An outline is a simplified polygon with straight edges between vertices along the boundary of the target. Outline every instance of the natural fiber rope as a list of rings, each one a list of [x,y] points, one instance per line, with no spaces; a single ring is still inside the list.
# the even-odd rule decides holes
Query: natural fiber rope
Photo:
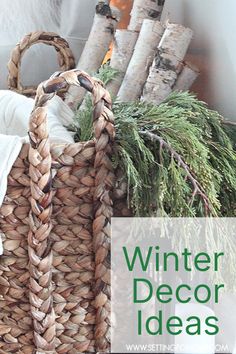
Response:
[[[114,117],[111,108],[111,101],[110,96],[106,90],[97,83],[95,83],[93,101],[94,107],[94,127],[96,142],[95,148],[96,152],[95,161],[95,167],[96,171],[94,199],[95,207],[95,216],[93,224],[93,240],[95,256],[95,278],[96,282],[95,289],[95,306],[97,310],[95,334],[96,346],[97,351],[102,352],[107,352],[109,347],[110,310],[110,221],[113,213],[112,202],[110,195],[110,191],[114,184],[114,175],[111,157],[111,153],[112,143],[115,137],[114,124]]]
[[[112,214],[112,203],[110,192],[114,184],[114,176],[111,159],[112,145],[115,136],[114,117],[111,108],[111,99],[109,94],[97,80],[93,79],[83,72],[76,70],[71,70],[52,78],[39,86],[36,97],[36,104],[31,116],[29,133],[31,146],[29,152],[31,187],[31,198],[30,231],[28,239],[28,248],[30,264],[30,300],[34,329],[34,339],[38,352],[54,352],[55,338],[55,317],[52,300],[52,293],[53,287],[51,283],[52,269],[52,256],[50,240],[51,223],[50,218],[52,210],[51,171],[51,165],[50,146],[46,123],[46,110],[45,106],[48,100],[52,98],[55,93],[71,84],[80,85],[92,93],[93,97],[94,111],[93,117],[95,137],[95,159],[94,166],[96,170],[94,200],[93,242],[95,257],[95,307],[97,311],[95,329],[95,345],[96,351],[108,352],[110,347],[109,329],[110,321],[110,221]]]
[[[21,83],[20,76],[20,69],[22,58],[26,50],[35,44],[43,43],[50,46],[54,46],[58,54],[59,65],[61,71],[69,70],[75,68],[75,62],[73,54],[69,47],[68,42],[55,33],[38,31],[36,32],[30,33],[24,37],[22,41],[13,49],[10,60],[8,63],[8,69],[9,73],[8,78],[8,85],[9,89],[13,90],[19,93],[24,94],[28,96],[34,96],[36,92],[37,86],[23,87]]]
[[[29,220],[30,226],[30,231],[28,237],[29,271],[30,269],[30,284],[29,299],[31,306],[31,313],[33,321],[34,333],[34,340],[37,351],[48,352],[53,352],[54,348],[55,332],[55,315],[53,307],[52,288],[51,278],[52,276],[52,253],[49,236],[52,226],[50,221],[52,210],[51,171],[51,166],[50,143],[47,128],[45,104],[51,95],[45,96],[42,91],[42,86],[40,86],[37,92],[36,100],[36,104],[31,116],[29,136],[31,145],[29,151],[29,157],[30,169],[29,167],[31,194],[31,211]]]

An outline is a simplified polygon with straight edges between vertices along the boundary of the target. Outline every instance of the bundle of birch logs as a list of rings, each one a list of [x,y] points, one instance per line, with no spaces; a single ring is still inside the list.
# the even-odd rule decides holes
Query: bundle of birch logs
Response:
[[[189,46],[193,35],[192,30],[181,25],[169,23],[162,24],[160,20],[165,0],[133,0],[133,7],[131,13],[131,19],[127,30],[122,30],[116,29],[119,21],[119,11],[110,5],[108,0],[98,2],[91,32],[80,59],[77,67],[91,74],[97,73],[102,64],[105,56],[112,42],[113,42],[113,48],[110,63],[111,67],[115,69],[119,72],[118,77],[108,85],[108,90],[121,101],[125,102],[130,101],[140,100],[157,104],[161,103],[173,90],[179,90],[184,91],[189,89],[199,74],[197,68],[184,61]],[[77,107],[83,100],[85,93],[80,87],[74,87],[69,90],[66,99],[67,103],[72,107]]]

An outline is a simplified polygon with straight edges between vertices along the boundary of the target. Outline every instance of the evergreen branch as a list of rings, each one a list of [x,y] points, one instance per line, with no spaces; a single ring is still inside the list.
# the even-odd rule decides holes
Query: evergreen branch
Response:
[[[118,181],[118,185],[126,186],[127,202],[136,216],[150,216],[160,211],[165,215],[185,217],[212,215],[213,216],[236,216],[236,154],[234,149],[236,145],[236,133],[235,124],[225,123],[224,119],[218,112],[210,110],[205,103],[198,100],[194,95],[187,92],[173,92],[163,103],[158,106],[141,102],[134,102],[124,103],[114,100],[113,109],[115,117],[116,133],[116,149],[114,149],[113,162],[114,168],[121,172]],[[92,105],[90,98],[87,98],[82,110],[78,110],[73,127],[76,141],[86,141],[92,138],[92,125],[91,121]],[[107,63],[99,70],[98,78],[107,83],[117,75]],[[157,132],[160,137],[155,144],[146,137],[143,132]],[[159,143],[161,138],[165,143]]]
[[[209,213],[210,209],[210,202],[204,190],[194,176],[193,172],[191,171],[189,166],[185,163],[182,157],[173,149],[171,145],[166,142],[163,138],[151,132],[144,131],[140,131],[140,135],[142,135],[148,137],[152,142],[154,141],[158,141],[160,145],[160,149],[165,148],[177,162],[179,166],[180,166],[185,170],[187,177],[190,181],[192,183],[193,189],[192,197],[190,202],[190,206],[191,205],[196,195],[199,195],[202,199],[204,204],[206,217]]]
[[[221,123],[222,121],[222,124],[227,125],[236,126],[236,122],[222,119]]]

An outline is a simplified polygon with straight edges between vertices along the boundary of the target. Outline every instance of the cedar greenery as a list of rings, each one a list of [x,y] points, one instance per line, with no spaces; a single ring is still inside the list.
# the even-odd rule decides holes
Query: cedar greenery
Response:
[[[140,216],[160,215],[181,216],[234,216],[236,208],[236,156],[230,136],[222,123],[222,117],[215,111],[209,109],[205,103],[198,100],[194,95],[187,92],[174,92],[160,105],[156,106],[142,102],[128,103],[114,102],[115,123],[117,132],[114,153],[114,167],[123,169],[123,178],[127,183],[128,204],[132,207],[135,215]],[[76,140],[85,141],[92,137],[92,128],[91,121],[92,105],[88,96],[83,109],[79,109],[76,115],[73,129],[76,133]],[[97,77],[106,83],[116,77],[116,72],[105,64]]]

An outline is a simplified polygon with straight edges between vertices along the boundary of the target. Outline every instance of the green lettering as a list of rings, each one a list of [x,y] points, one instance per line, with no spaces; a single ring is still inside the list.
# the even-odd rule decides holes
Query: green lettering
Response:
[[[193,322],[189,325],[186,327],[186,333],[190,335],[200,335],[201,333],[201,323],[200,319],[196,316],[192,316],[190,317],[186,320],[187,322],[194,321],[195,319],[195,323]],[[196,329],[194,330],[192,332],[192,329]]]
[[[200,267],[201,264],[209,264],[211,261],[210,256],[206,253],[202,252],[202,253],[197,254],[194,260],[194,262],[195,266],[198,271],[206,271],[210,269],[210,266],[208,265],[204,267]]]
[[[191,301],[191,297],[187,297],[184,301],[184,299],[180,297],[180,291],[184,288],[185,288],[190,291],[191,291],[191,287],[189,285],[185,284],[182,284],[178,286],[176,290],[176,300],[177,298],[178,302],[183,303],[187,303]]]
[[[134,278],[133,281],[133,302],[136,303],[143,303],[147,302],[151,299],[153,292],[153,288],[151,282],[149,280],[140,278]],[[148,285],[149,289],[149,295],[144,299],[138,299],[138,295],[137,284],[141,282]],[[144,289],[144,287],[141,288]],[[146,286],[145,288],[147,289]]]
[[[153,247],[149,247],[148,254],[147,252],[146,260],[144,261],[142,253],[139,246],[135,247],[134,254],[132,258],[132,261],[130,261],[127,249],[124,245],[123,250],[127,266],[129,271],[133,271],[137,256],[139,259],[139,260],[142,270],[145,271],[147,270],[152,252]]]
[[[148,334],[153,335],[162,335],[162,311],[159,311],[158,317],[156,316],[152,316],[147,319],[146,326],[146,330]],[[155,331],[150,329],[151,323],[152,321],[156,321],[158,325],[158,329]]]
[[[224,256],[224,253],[222,252],[218,253],[215,253],[214,256],[214,270],[217,271],[219,270],[219,258]]]
[[[173,316],[169,318],[166,325],[167,330],[169,334],[174,335],[178,335],[182,333],[182,329],[179,329],[177,332],[176,330],[172,331],[171,328],[177,329],[178,327],[182,327],[183,325],[183,323],[181,319],[177,316]],[[173,321],[174,321],[174,323],[170,323]]]
[[[218,334],[219,330],[219,328],[215,323],[213,324],[209,321],[214,320],[216,322],[218,322],[218,318],[217,318],[213,316],[206,318],[206,321],[205,322],[207,326],[214,329],[214,331],[213,332],[208,330],[205,330],[205,333],[209,335],[214,335]]]
[[[206,303],[210,300],[211,296],[211,292],[210,288],[206,285],[205,284],[201,284],[197,286],[194,291],[194,296],[197,302],[202,303]],[[200,298],[199,295],[199,293],[203,290],[201,289],[205,289],[206,291],[206,296],[204,300],[204,298]]]
[[[189,256],[193,255],[191,254],[193,253],[189,252],[187,248],[185,248],[183,253],[182,254],[183,258],[184,256],[184,267],[186,271],[191,271],[191,268],[188,264]]]
[[[138,335],[142,335],[142,312],[140,309],[138,312]]]
[[[169,285],[163,284],[159,286],[156,291],[156,296],[157,298],[160,303],[167,303],[171,302],[172,298],[170,297],[167,299],[163,299],[163,296],[170,296],[174,293],[172,293],[172,289]]]
[[[164,263],[163,270],[165,271],[169,270],[168,269],[167,261],[170,256],[173,257],[174,257],[174,265],[175,263],[174,267],[175,271],[178,271],[179,270],[178,255],[176,253],[172,252],[168,253],[164,253]]]
[[[218,303],[219,301],[219,290],[223,288],[224,288],[224,284],[220,284],[222,285],[215,285],[215,303]]]

